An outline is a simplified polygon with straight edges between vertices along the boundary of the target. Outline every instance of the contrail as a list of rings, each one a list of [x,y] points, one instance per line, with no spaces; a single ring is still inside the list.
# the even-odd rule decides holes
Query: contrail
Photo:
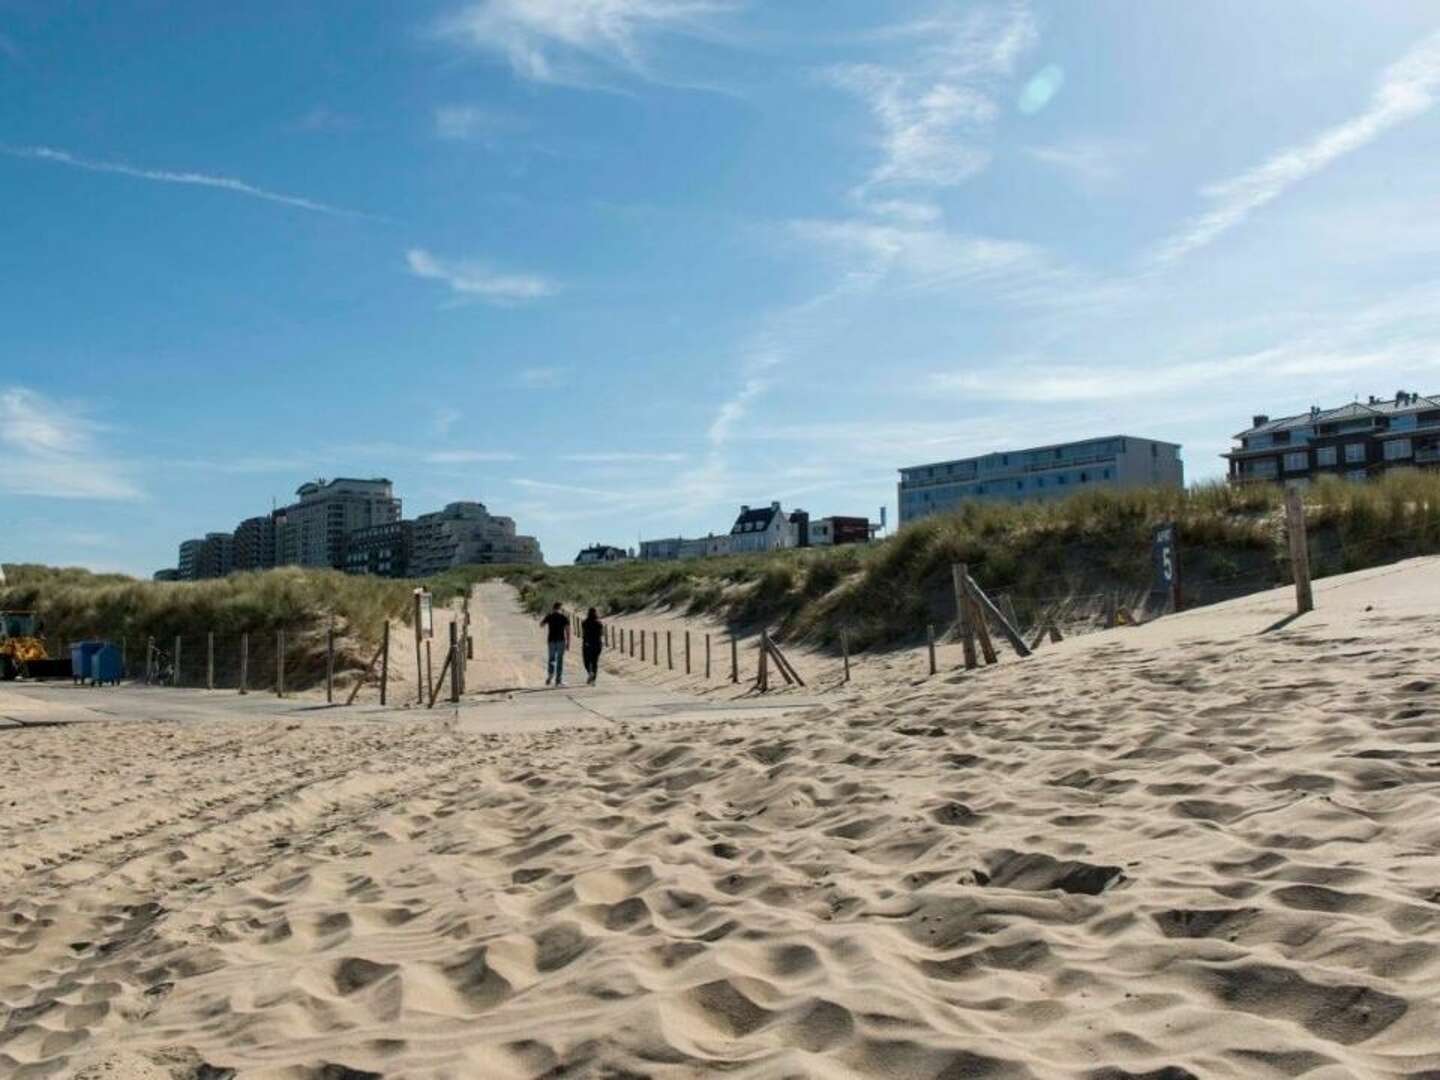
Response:
[[[0,144],[0,152],[15,157],[61,164],[94,172],[107,173],[164,183],[208,187],[256,198],[313,212],[343,217],[383,220],[372,215],[333,206],[304,197],[267,190],[234,178],[187,171],[182,172],[141,168],[122,163],[88,159],[63,150],[42,146],[17,147]]]

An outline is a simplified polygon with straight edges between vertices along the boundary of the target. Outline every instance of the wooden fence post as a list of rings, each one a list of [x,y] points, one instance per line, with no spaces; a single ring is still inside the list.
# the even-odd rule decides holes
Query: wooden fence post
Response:
[[[1107,592],[1105,600],[1106,604],[1105,613],[1105,629],[1112,629],[1116,627],[1118,623],[1117,602],[1115,595]]]
[[[1018,634],[1020,630],[1020,624],[1013,601],[1009,593],[1004,593],[996,598],[996,603],[1012,627]]]
[[[848,634],[843,628],[840,632],[840,642],[841,646],[844,671],[844,682],[848,683],[851,677],[850,664],[850,658],[848,642]]]
[[[285,650],[285,631],[281,628],[277,631],[276,646],[276,696],[284,698]]]
[[[181,676],[181,657],[182,639],[180,635],[176,635],[174,642],[174,651],[172,665],[172,677],[171,686],[176,687],[180,686]]]
[[[937,667],[934,624],[927,624],[927,641],[929,674],[932,676],[937,673]]]
[[[968,593],[975,607],[983,609],[983,613],[979,616],[978,623],[983,627],[985,614],[989,615],[1019,657],[1023,658],[1030,655],[1030,651],[1019,634],[1017,629],[996,606],[972,578],[967,575],[966,582]]]
[[[334,641],[335,637],[333,616],[327,632],[326,692],[327,704],[333,704],[334,654]]]
[[[640,633],[640,651],[639,658],[642,663],[646,660],[646,632],[642,629]]]
[[[666,647],[667,669],[673,671],[674,667],[673,656],[673,634],[671,630],[667,629],[666,642]]]
[[[214,633],[211,631],[207,633],[207,655],[206,678],[206,686],[207,690],[214,691]]]
[[[978,665],[975,641],[975,634],[970,614],[970,607],[965,583],[968,579],[968,565],[964,563],[952,564],[952,583],[957,612],[957,619],[964,657],[964,663],[967,670],[974,670]]]
[[[387,702],[388,680],[388,666],[390,635],[390,625],[387,617],[382,632],[381,660],[380,705],[385,706]]]
[[[249,633],[246,631],[241,633],[240,646],[239,694],[244,695],[248,693],[248,665],[249,643]]]
[[[738,645],[733,633],[730,637],[731,657],[732,662],[731,667],[731,683],[739,684],[738,663]]]
[[[685,660],[685,674],[690,675],[692,666],[691,661],[691,642],[689,629],[684,632]]]
[[[705,679],[708,681],[711,677],[711,636],[708,632],[705,636]]]
[[[450,624],[450,648],[452,661],[451,668],[451,690],[450,701],[456,704],[460,702],[461,686],[461,671],[460,648],[458,636],[458,629],[453,619]]]
[[[1292,486],[1286,489],[1285,498],[1289,549],[1296,595],[1297,615],[1312,611],[1314,607],[1309,565],[1307,536],[1302,493],[1298,487]]]
[[[768,691],[768,658],[769,650],[768,631],[762,630],[760,638],[757,674],[757,689],[762,693]]]

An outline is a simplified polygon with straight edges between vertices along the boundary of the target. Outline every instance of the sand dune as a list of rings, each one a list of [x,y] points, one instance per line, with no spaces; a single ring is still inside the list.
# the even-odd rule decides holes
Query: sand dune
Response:
[[[1427,560],[1320,583],[1317,612],[1273,631],[1289,600],[1273,595],[1071,642],[990,670],[920,681],[898,660],[896,678],[834,694],[803,716],[487,736],[412,714],[367,719],[238,717],[225,723],[99,722],[0,733],[0,1074],[11,1076],[266,1078],[641,1076],[1105,1077],[1440,1077],[1440,669],[1433,657],[1440,564]]]

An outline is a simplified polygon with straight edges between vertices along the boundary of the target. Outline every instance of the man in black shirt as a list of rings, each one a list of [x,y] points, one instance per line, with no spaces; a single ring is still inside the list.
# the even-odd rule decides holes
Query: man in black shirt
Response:
[[[547,631],[547,686],[553,682],[557,686],[563,685],[563,668],[564,656],[570,645],[570,620],[563,612],[561,603],[557,602],[550,613],[540,621]]]
[[[598,677],[598,665],[603,643],[604,625],[598,617],[596,609],[592,607],[581,625],[582,635],[582,656],[588,677],[587,684],[594,685]]]

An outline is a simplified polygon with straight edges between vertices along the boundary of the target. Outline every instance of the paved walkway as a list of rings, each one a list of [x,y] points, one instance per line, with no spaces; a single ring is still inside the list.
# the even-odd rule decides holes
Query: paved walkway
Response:
[[[515,589],[495,581],[476,587],[471,606],[476,658],[467,665],[467,693],[457,707],[442,698],[433,710],[418,709],[413,703],[382,708],[375,702],[373,689],[361,693],[362,701],[349,708],[331,707],[309,694],[281,699],[261,690],[242,696],[231,690],[212,691],[126,685],[114,688],[75,687],[69,683],[0,683],[0,730],[26,725],[123,719],[204,722],[236,717],[319,716],[375,722],[391,716],[445,718],[463,731],[505,733],[591,727],[652,720],[695,721],[769,715],[806,709],[818,703],[818,697],[790,694],[770,700],[716,701],[632,682],[605,668],[596,687],[585,686],[578,643],[566,657],[567,686],[546,688],[544,638],[537,619],[522,610]]]

